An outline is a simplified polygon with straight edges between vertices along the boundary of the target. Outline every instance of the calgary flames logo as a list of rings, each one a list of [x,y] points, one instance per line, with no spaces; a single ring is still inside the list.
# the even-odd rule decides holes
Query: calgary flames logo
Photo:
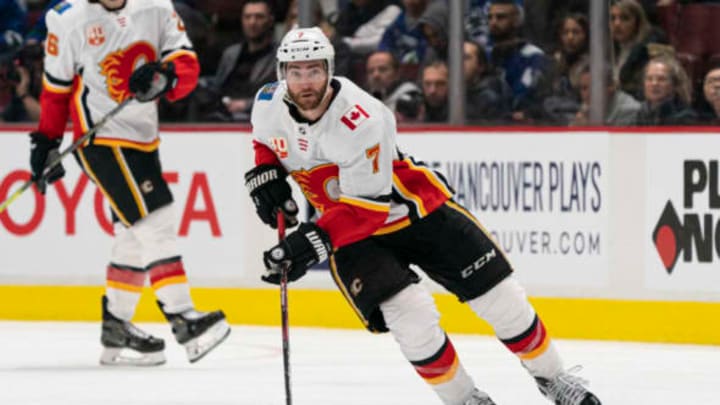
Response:
[[[99,64],[101,70],[101,74],[106,78],[106,85],[108,93],[113,100],[119,103],[130,96],[129,85],[129,79],[133,71],[138,65],[140,61],[150,62],[156,60],[157,54],[154,48],[150,43],[142,41],[143,42],[136,42],[124,49],[118,50],[107,55]]]
[[[319,211],[323,212],[330,206],[336,204],[340,196],[340,192],[338,178],[338,167],[333,164],[328,164],[315,167],[309,170],[302,170],[294,171],[290,174],[299,185],[306,199]]]

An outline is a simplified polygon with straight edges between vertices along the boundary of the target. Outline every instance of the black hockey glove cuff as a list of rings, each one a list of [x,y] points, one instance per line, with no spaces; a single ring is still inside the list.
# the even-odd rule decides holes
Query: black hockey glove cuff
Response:
[[[260,278],[264,281],[273,284],[279,284],[283,266],[288,266],[288,282],[295,281],[304,275],[309,268],[328,259],[332,251],[332,244],[327,233],[314,223],[302,223],[295,231],[291,233],[281,242],[263,254],[263,258],[266,269],[266,273]]]
[[[59,159],[59,147],[61,143],[61,139],[50,139],[42,133],[36,131],[29,134],[31,140],[30,163],[32,174],[32,179],[35,183],[39,192],[45,195],[47,184],[55,182],[65,175],[65,170],[61,162],[58,161],[55,165],[51,167],[45,176],[43,176],[44,171],[53,162]]]
[[[276,212],[279,210],[283,212],[286,220],[286,226],[290,228],[297,225],[298,206],[292,197],[292,192],[290,186],[286,180],[287,173],[283,167],[276,165],[270,165],[266,164],[255,167],[245,174],[245,183],[256,209],[257,214],[264,223],[269,225],[273,228],[277,228],[277,221]]]
[[[133,72],[129,80],[129,90],[133,92],[136,99],[141,102],[151,101],[160,97],[175,87],[177,80],[177,76],[175,72],[175,65],[171,62],[164,63],[156,62],[152,62],[141,66]]]

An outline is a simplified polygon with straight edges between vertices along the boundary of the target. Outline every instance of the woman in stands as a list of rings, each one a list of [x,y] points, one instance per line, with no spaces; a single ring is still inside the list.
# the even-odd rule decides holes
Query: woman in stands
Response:
[[[610,31],[613,43],[613,65],[615,78],[618,79],[621,89],[639,100],[643,98],[643,88],[642,84],[643,70],[650,58],[665,53],[671,52],[671,47],[667,43],[665,35],[659,28],[653,27],[649,23],[643,7],[636,0],[617,0],[610,6]]]

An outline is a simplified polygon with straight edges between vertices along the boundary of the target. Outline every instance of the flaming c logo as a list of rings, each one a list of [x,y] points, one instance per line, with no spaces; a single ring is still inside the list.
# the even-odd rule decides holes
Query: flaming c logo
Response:
[[[157,54],[153,46],[147,42],[142,41],[133,43],[126,48],[108,54],[99,64],[101,69],[101,73],[106,79],[106,85],[108,93],[113,100],[119,103],[130,96],[129,85],[129,79],[133,71],[138,65],[140,61],[150,62],[156,60]]]
[[[319,211],[323,212],[330,206],[336,204],[340,194],[338,180],[338,167],[333,164],[328,164],[315,167],[309,170],[303,170],[293,171],[291,174],[300,187],[307,200]]]

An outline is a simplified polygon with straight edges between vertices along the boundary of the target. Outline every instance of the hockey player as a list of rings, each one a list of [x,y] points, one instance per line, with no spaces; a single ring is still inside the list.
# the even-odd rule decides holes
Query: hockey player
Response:
[[[297,211],[286,176],[291,176],[320,215],[318,221],[301,223],[285,240],[265,252],[263,258],[267,271],[262,278],[269,283],[279,283],[281,265],[289,265],[288,280],[297,280],[312,265],[329,258],[333,278],[346,299],[370,332],[391,332],[406,358],[446,405],[495,404],[485,392],[479,390],[459,360],[452,343],[439,324],[439,315],[430,292],[418,284],[419,278],[408,266],[413,263],[467,304],[477,315],[492,324],[499,339],[516,355],[535,380],[541,392],[558,405],[593,405],[601,403],[577,377],[565,371],[555,348],[541,321],[512,275],[512,269],[505,256],[470,213],[452,200],[452,192],[442,177],[397,149],[395,120],[390,109],[343,77],[333,77],[334,49],[317,27],[288,31],[277,51],[279,82],[266,85],[257,94],[252,116],[256,166],[244,175],[260,220],[273,227],[280,212],[291,226],[297,223]]]
[[[131,323],[142,289],[148,278],[163,313],[171,325],[176,340],[185,347],[189,361],[197,361],[226,338],[230,331],[222,310],[207,313],[195,311],[184,267],[176,245],[176,222],[173,209],[173,197],[162,174],[158,151],[158,114],[155,100],[162,96],[172,101],[187,96],[196,86],[199,70],[198,61],[186,34],[183,23],[174,10],[170,0],[71,0],[60,3],[47,13],[48,34],[46,41],[44,84],[41,99],[42,112],[37,131],[31,133],[31,168],[38,190],[44,194],[47,183],[40,178],[48,162],[57,155],[68,117],[72,117],[75,140],[113,108],[132,95],[136,98],[97,132],[94,140],[76,151],[75,156],[84,171],[109,201],[116,222],[114,242],[107,271],[106,293],[102,300],[101,364],[158,365],[165,362],[163,340],[146,334]],[[64,168],[59,164],[47,175],[47,182],[52,183],[64,175]]]

